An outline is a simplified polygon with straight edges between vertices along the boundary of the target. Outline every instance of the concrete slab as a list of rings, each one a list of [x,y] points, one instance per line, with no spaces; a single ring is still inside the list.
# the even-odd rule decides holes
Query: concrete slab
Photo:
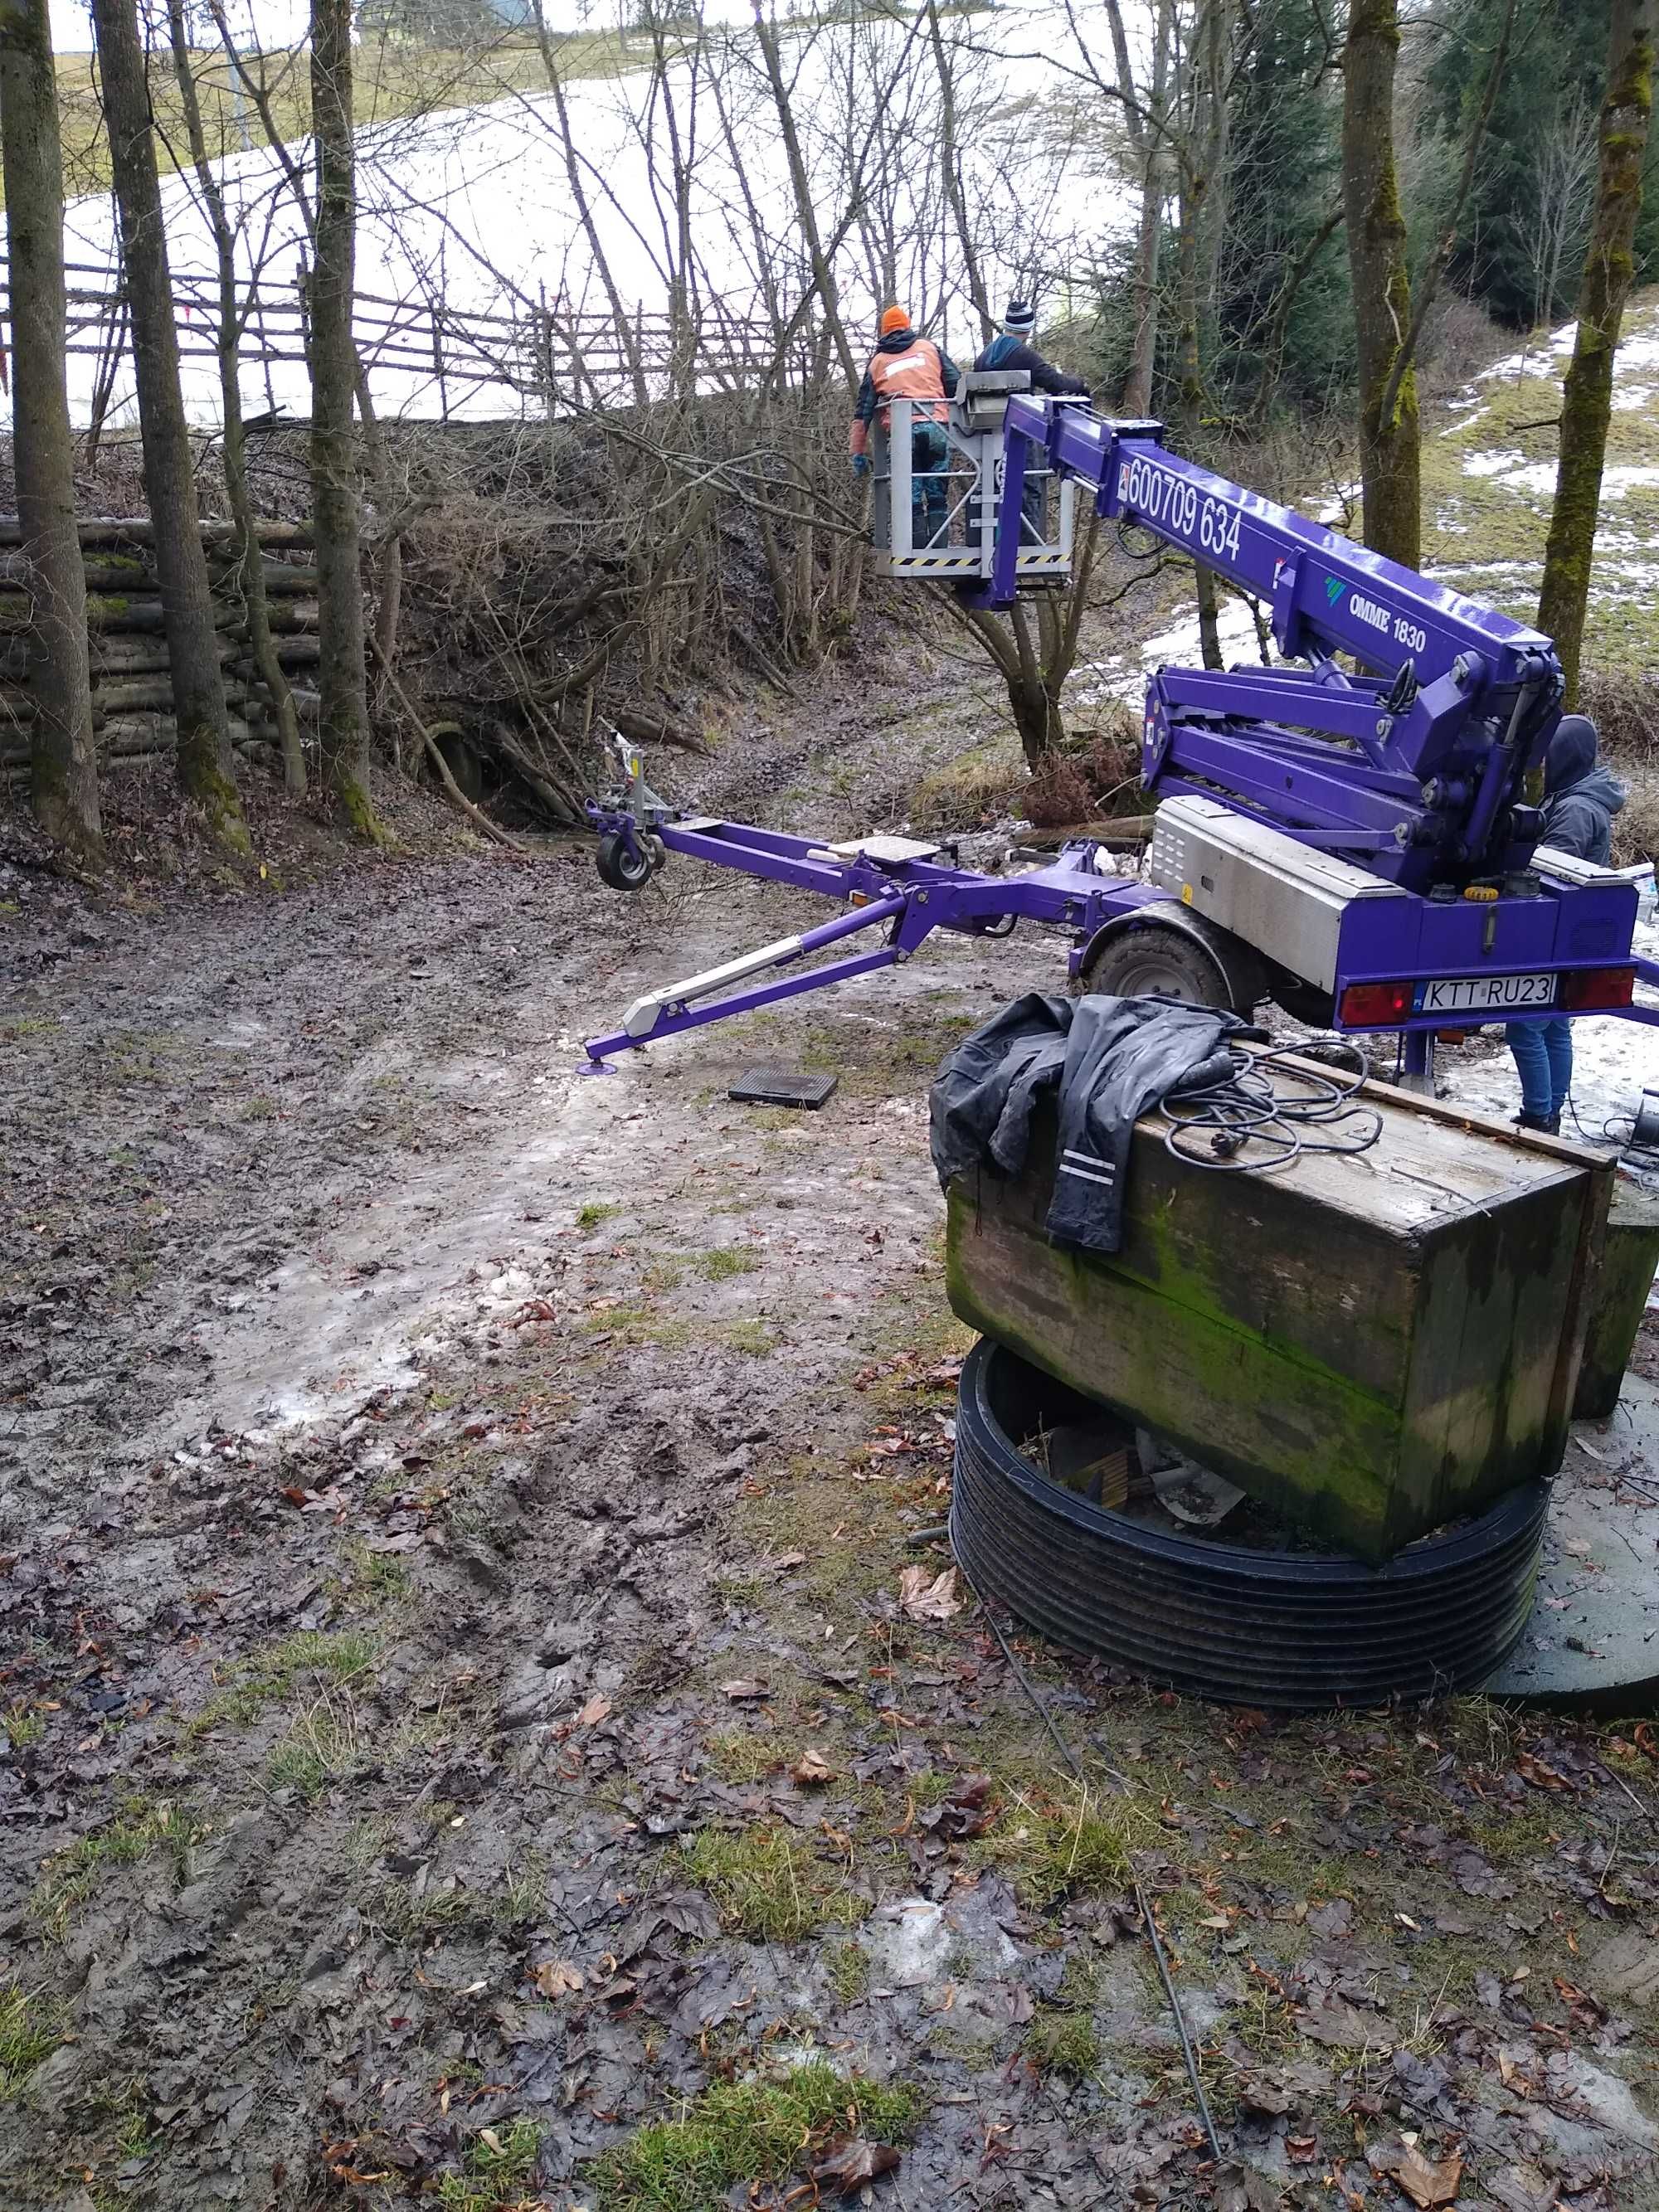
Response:
[[[1571,1711],[1638,1716],[1659,1712],[1659,1382],[1634,1373],[1627,1376],[1619,1407],[1606,1422],[1577,1424],[1553,1490],[1535,1607],[1521,1643],[1505,1667],[1484,1686],[1488,1696]]]

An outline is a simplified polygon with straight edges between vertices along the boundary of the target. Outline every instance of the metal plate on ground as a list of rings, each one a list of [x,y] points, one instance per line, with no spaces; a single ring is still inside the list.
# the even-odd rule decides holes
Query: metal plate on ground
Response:
[[[1570,1711],[1633,1717],[1659,1712],[1659,1383],[1633,1374],[1627,1375],[1619,1407],[1605,1424],[1576,1424],[1563,1468],[1553,1486],[1534,1608],[1511,1657],[1482,1687],[1488,1696]]]
[[[837,1087],[839,1079],[836,1075],[763,1066],[749,1070],[729,1087],[728,1097],[737,1103],[749,1103],[815,1110],[823,1106]]]

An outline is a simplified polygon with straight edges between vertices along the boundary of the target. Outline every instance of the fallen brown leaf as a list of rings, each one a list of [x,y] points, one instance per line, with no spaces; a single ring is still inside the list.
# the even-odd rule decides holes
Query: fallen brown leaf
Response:
[[[1389,2048],[1392,2032],[1379,2014],[1362,2014],[1340,1998],[1328,1997],[1297,2017],[1296,2024],[1302,2033],[1312,2040],[1335,2048]]]
[[[607,1718],[613,1710],[611,1700],[597,1692],[588,1698],[577,1714],[575,1724],[583,1727],[592,1727]]]
[[[1278,2117],[1288,2112],[1291,2100],[1289,2092],[1276,2081],[1261,2075],[1244,2075],[1237,2082],[1237,2096],[1241,2106],[1250,2112],[1267,2117]]]
[[[1523,1779],[1534,1787],[1555,1792],[1570,1792],[1574,1786],[1568,1778],[1540,1759],[1523,1751],[1518,1754],[1516,1762],[1516,1769]]]
[[[901,2153],[893,2146],[872,2142],[862,2137],[850,2137],[828,2145],[824,2157],[811,2167],[812,2181],[835,2189],[842,2195],[851,2194],[883,2173],[896,2170],[901,2163]]]
[[[1437,2163],[1426,2158],[1415,2143],[1403,2142],[1370,2149],[1367,2158],[1374,2171],[1389,2174],[1421,2212],[1429,2212],[1453,2203],[1458,2195],[1464,2164],[1459,2154]]]
[[[945,1569],[935,1577],[931,1577],[926,1566],[912,1565],[901,1571],[899,1593],[902,1607],[913,1620],[949,1620],[962,1610],[962,1601],[956,1595],[957,1574],[954,1566]]]
[[[733,1702],[746,1702],[767,1698],[769,1694],[769,1685],[762,1679],[734,1678],[726,1681],[720,1686],[725,1695]]]
[[[994,1823],[997,1810],[991,1802],[994,1786],[990,1776],[975,1773],[963,1778],[940,1803],[922,1813],[919,1826],[949,1840],[966,1839],[982,1833]]]
[[[1524,2070],[1523,2063],[1513,2057],[1508,2049],[1500,2047],[1498,2053],[1498,2067],[1502,2085],[1524,2098],[1530,2098],[1532,2092],[1530,2079]]]
[[[532,1970],[532,1977],[540,1995],[550,1999],[571,1992],[580,1991],[584,1986],[584,1977],[572,1964],[561,1960],[548,1960],[538,1964]]]
[[[817,1786],[828,1784],[836,1778],[835,1771],[821,1751],[809,1747],[790,1771],[790,1778],[800,1786]]]

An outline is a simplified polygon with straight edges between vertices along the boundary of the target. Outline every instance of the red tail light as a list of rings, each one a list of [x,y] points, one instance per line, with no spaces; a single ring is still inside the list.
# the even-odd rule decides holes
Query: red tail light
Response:
[[[1343,991],[1339,1004],[1339,1018],[1345,1026],[1361,1028],[1386,1026],[1404,1020],[1411,1012],[1412,990],[1409,983],[1399,981],[1350,985]]]
[[[1558,1012],[1577,1012],[1626,1007],[1632,1004],[1634,974],[1632,967],[1594,969],[1565,972],[1560,978],[1557,1003]]]

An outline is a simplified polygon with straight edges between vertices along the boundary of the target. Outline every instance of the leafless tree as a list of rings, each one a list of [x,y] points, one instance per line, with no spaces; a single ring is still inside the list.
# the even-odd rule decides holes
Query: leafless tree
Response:
[[[1400,201],[1395,151],[1393,104],[1400,33],[1398,0],[1352,0],[1344,64],[1343,171],[1345,206],[1358,345],[1364,536],[1366,544],[1410,568],[1419,566],[1420,538],[1419,427],[1416,386],[1408,360],[1397,380],[1394,374],[1413,323],[1404,216]]]
[[[1553,322],[1562,309],[1564,289],[1570,271],[1582,261],[1594,196],[1599,152],[1598,118],[1594,107],[1576,95],[1565,102],[1540,136],[1536,154],[1537,208],[1528,247],[1534,285],[1534,321],[1536,327]]]
[[[1633,240],[1642,199],[1644,161],[1651,116],[1659,0],[1611,0],[1607,73],[1599,119],[1599,161],[1595,204],[1580,289],[1574,349],[1565,380],[1557,483],[1540,599],[1538,625],[1553,639],[1565,673],[1569,704],[1577,696],[1593,548],[1612,402],[1613,358],[1634,272]]]
[[[348,820],[362,836],[380,837],[368,790],[368,720],[360,547],[361,496],[354,441],[354,409],[359,368],[352,334],[356,210],[353,130],[350,0],[313,0],[311,81],[316,168],[314,256],[310,288],[311,466],[319,578],[319,744],[323,776]]]
[[[236,556],[252,656],[276,717],[286,787],[296,795],[306,788],[306,769],[298,717],[290,686],[278,658],[267,605],[264,562],[249,487],[240,384],[240,349],[246,322],[237,265],[237,241],[218,170],[210,158],[198,90],[197,64],[188,40],[183,0],[167,0],[168,30],[185,128],[189,163],[213,239],[218,274],[217,351],[222,411],[221,448],[227,495],[237,535]]]
[[[86,623],[84,574],[76,523],[72,443],[65,383],[63,175],[56,83],[47,0],[0,0],[0,141],[3,144],[14,366],[13,442],[22,554],[33,596],[27,675],[32,702],[30,800],[42,827],[84,862],[96,865],[102,851]]]
[[[213,834],[244,852],[249,843],[233,775],[229,729],[185,405],[144,56],[134,0],[94,0],[92,8],[129,301],[143,457],[165,616],[178,738],[179,775],[183,788],[203,806]]]

